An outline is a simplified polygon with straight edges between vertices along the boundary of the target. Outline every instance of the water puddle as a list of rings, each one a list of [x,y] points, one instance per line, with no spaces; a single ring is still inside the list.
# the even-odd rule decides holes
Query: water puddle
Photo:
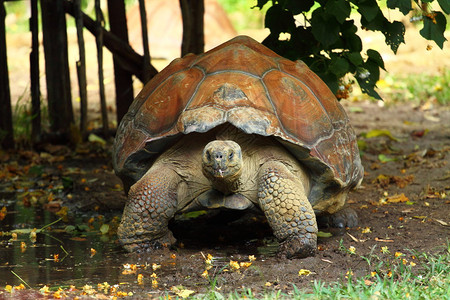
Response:
[[[165,249],[143,254],[130,254],[125,252],[118,243],[115,231],[118,225],[120,212],[108,215],[94,212],[70,218],[69,222],[64,222],[60,216],[39,207],[25,207],[21,202],[11,198],[15,194],[1,194],[0,208],[6,207],[6,213],[0,223],[0,289],[4,289],[7,285],[16,286],[22,284],[26,287],[41,291],[46,286],[56,290],[60,287],[66,291],[75,288],[82,291],[91,287],[97,291],[106,288],[108,296],[112,286],[134,295],[155,293],[157,278],[164,278],[168,283],[164,286],[159,285],[160,291],[180,282],[192,280],[187,275],[179,275],[196,266],[203,265],[210,253],[215,257],[211,266],[215,272],[220,272],[228,267],[230,260],[234,259],[243,261],[254,253],[263,256],[274,256],[278,246],[271,237],[271,231],[267,224],[255,222],[259,216],[248,216],[243,218],[235,212],[215,213],[211,216],[202,216],[194,220],[179,220],[170,225],[176,237],[180,237],[175,249]],[[146,279],[146,285],[139,281],[139,276]]]
[[[96,228],[97,224],[69,225],[47,210],[38,209],[17,204],[10,205],[6,204],[8,212],[0,224],[2,234],[0,238],[0,285],[18,285],[23,282],[32,287],[40,287],[48,285],[68,286],[72,285],[81,286],[111,280],[116,282],[121,270],[124,252],[118,244],[115,235],[104,234]]]

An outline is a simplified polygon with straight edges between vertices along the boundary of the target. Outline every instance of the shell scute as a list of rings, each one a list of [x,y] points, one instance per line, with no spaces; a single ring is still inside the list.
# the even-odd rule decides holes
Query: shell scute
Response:
[[[303,144],[312,145],[318,137],[325,135],[332,130],[331,123],[321,104],[317,98],[303,82],[294,77],[287,76],[283,73],[278,71],[274,71],[267,74],[263,79],[266,85],[272,87],[276,86],[277,88],[268,89],[270,95],[274,106],[282,124],[283,128],[290,136],[295,138]],[[288,99],[291,101],[284,101]]]
[[[208,74],[222,72],[228,72],[232,70],[236,72],[244,72],[248,74],[252,74],[255,76],[260,76],[269,70],[278,68],[276,60],[272,57],[264,55],[248,46],[248,44],[236,44],[236,42],[231,50],[230,47],[226,47],[219,49],[213,49],[215,56],[205,56],[195,61],[195,65],[203,69]],[[254,61],[255,56],[259,57],[258,61]]]
[[[323,107],[323,109],[329,117],[332,123],[340,122],[347,118],[346,114],[341,105],[336,101],[336,97],[334,95],[331,91],[315,73],[310,70],[304,62],[300,61],[295,62],[287,60],[283,60],[279,62],[280,70],[302,81],[303,84],[309,88],[312,94],[314,94],[316,99],[320,102]]]

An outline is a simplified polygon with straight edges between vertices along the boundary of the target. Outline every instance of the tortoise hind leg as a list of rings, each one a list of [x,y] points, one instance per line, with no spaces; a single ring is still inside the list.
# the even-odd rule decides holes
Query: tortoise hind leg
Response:
[[[181,180],[180,176],[176,173],[168,168],[156,167],[152,167],[142,178],[131,187],[128,196],[128,200],[124,210],[118,232],[119,241],[127,251],[132,252],[158,248],[162,246],[170,246],[176,241],[168,227],[168,222],[175,215],[177,204],[177,187]]]
[[[283,163],[275,161],[265,162],[259,172],[258,198],[261,209],[263,210],[275,235],[280,242],[280,254],[289,258],[294,257],[303,257],[314,256],[317,248],[317,226],[314,212],[306,195],[305,186],[308,187],[306,173],[299,177],[304,177],[305,185],[297,175],[292,174],[289,170]]]

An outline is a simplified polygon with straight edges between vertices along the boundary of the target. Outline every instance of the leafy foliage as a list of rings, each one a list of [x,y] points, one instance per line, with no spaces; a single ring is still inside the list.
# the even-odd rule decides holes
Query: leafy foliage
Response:
[[[345,84],[343,77],[348,74],[352,74],[363,92],[377,99],[381,99],[375,88],[380,75],[380,69],[385,69],[382,57],[376,50],[370,49],[363,53],[362,41],[358,34],[358,28],[353,20],[358,13],[360,17],[361,30],[379,31],[384,35],[386,43],[395,54],[401,43],[404,43],[405,25],[399,21],[391,21],[386,18],[377,0],[257,0],[256,7],[262,9],[266,4],[271,3],[265,16],[265,26],[270,29],[270,35],[262,42],[267,46],[279,54],[292,60],[301,59],[315,72],[323,79],[338,98],[345,98],[352,84]],[[440,11],[431,10],[431,5],[436,1],[444,13],[450,13],[450,7],[448,0],[414,0],[414,2],[407,0],[387,0],[386,4],[387,8],[393,10],[398,9],[402,14],[407,15],[413,10],[416,16],[410,20],[424,23],[420,33],[426,40],[433,40],[441,49],[446,40],[444,36],[447,21],[445,15]]]

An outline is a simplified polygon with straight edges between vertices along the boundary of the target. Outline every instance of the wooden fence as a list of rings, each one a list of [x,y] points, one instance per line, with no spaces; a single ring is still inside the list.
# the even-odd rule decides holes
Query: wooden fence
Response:
[[[55,142],[67,142],[70,136],[70,128],[74,126],[74,114],[72,106],[69,69],[66,15],[73,17],[76,25],[79,59],[76,63],[80,102],[79,131],[84,139],[87,135],[87,109],[86,74],[87,70],[83,32],[83,27],[96,37],[98,72],[103,134],[108,135],[108,124],[105,95],[103,83],[103,49],[107,49],[113,54],[117,124],[122,119],[133,99],[132,75],[145,83],[158,73],[151,63],[148,41],[145,0],[139,0],[144,55],[140,55],[129,46],[125,5],[124,0],[107,0],[107,11],[110,31],[106,30],[104,14],[99,0],[95,0],[95,20],[81,10],[80,0],[30,0],[30,25],[31,37],[30,68],[30,86],[32,126],[30,139],[33,144],[47,139]],[[13,0],[0,0],[0,146],[5,149],[15,148],[13,129],[12,109],[8,73],[6,35],[6,12],[4,2]],[[182,13],[183,23],[182,55],[189,53],[202,53],[204,48],[203,27],[204,0],[179,0]],[[41,17],[49,118],[50,124],[50,132],[42,132],[41,123],[39,68],[39,37],[38,25],[39,17]],[[38,10],[40,5],[40,15]]]

